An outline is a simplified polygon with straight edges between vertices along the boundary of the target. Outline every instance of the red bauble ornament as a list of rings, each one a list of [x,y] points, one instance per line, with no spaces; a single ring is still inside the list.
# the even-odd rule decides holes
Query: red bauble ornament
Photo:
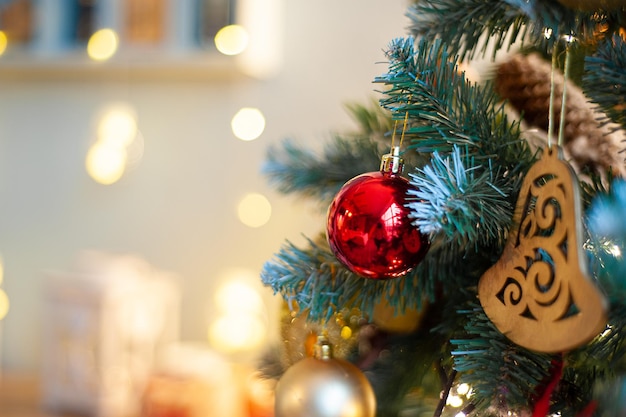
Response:
[[[407,273],[423,259],[429,247],[428,238],[412,225],[409,216],[409,210],[406,206],[406,195],[410,185],[407,179],[401,176],[402,162],[399,156],[399,148],[395,147],[392,154],[384,155],[380,171],[360,175],[347,182],[335,197],[329,208],[327,223],[327,236],[331,249],[337,258],[351,271],[367,278],[378,279],[386,279],[401,276]]]

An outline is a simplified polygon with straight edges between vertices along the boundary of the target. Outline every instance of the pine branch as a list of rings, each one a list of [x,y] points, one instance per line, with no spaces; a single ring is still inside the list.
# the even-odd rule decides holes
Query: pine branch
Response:
[[[626,130],[626,42],[620,35],[616,35],[611,38],[605,40],[600,45],[594,55],[585,58],[585,74],[583,78],[583,87],[586,94],[591,100],[602,108],[610,121],[617,124]]]
[[[383,136],[391,130],[391,118],[377,105],[346,104],[346,109],[357,124],[357,132],[341,135],[335,134],[325,146],[321,155],[289,139],[284,140],[279,146],[272,146],[268,148],[266,160],[261,172],[267,176],[271,185],[284,194],[298,193],[304,197],[319,200],[321,206],[326,207],[345,182],[357,175],[379,169],[381,156],[389,150],[389,145],[383,142]]]
[[[414,219],[412,224],[425,233],[432,234],[441,233],[460,246],[472,241],[479,245],[504,244],[511,221],[514,207],[511,196],[518,191],[512,187],[513,184],[501,181],[502,175],[494,171],[477,166],[467,157],[465,165],[459,148],[455,147],[451,155],[444,159],[438,152],[434,152],[431,164],[417,170],[417,174],[410,174],[413,188],[409,190],[408,206],[411,210],[410,217]],[[508,188],[501,189],[496,184],[501,182]],[[466,164],[473,168],[465,168]]]
[[[397,120],[409,120],[404,137],[412,141],[409,148],[421,153],[450,153],[454,146],[458,146],[478,164],[483,164],[490,160],[495,169],[501,169],[511,178],[524,172],[535,159],[526,142],[521,139],[518,122],[509,122],[504,109],[490,83],[483,86],[467,81],[463,73],[458,71],[457,59],[448,53],[443,43],[436,41],[432,42],[422,39],[415,48],[413,38],[393,40],[386,54],[390,60],[388,73],[376,78],[375,82],[387,84],[386,97],[381,100],[381,105],[392,112],[392,117]]]
[[[404,134],[412,141],[410,147],[418,152],[431,154],[431,163],[410,176],[416,190],[411,192],[417,201],[410,203],[415,224],[431,235],[432,243],[429,254],[418,267],[418,274],[432,285],[441,284],[444,293],[455,290],[460,285],[475,285],[482,273],[500,252],[512,217],[513,202],[519,191],[523,175],[535,159],[527,143],[520,137],[518,124],[508,122],[501,105],[490,88],[477,86],[466,81],[464,75],[458,72],[455,59],[450,56],[440,42],[429,43],[423,39],[414,49],[414,41],[410,38],[394,40],[387,55],[390,59],[389,72],[376,80],[389,86],[385,99],[381,100],[382,105],[390,110],[395,119],[407,118],[409,125]],[[483,206],[482,197],[488,198]],[[448,160],[446,155],[454,155]]]
[[[365,105],[358,103],[348,103],[345,106],[349,114],[357,124],[357,135],[366,135],[375,138],[381,138],[391,131],[392,127],[392,122],[389,114],[381,109],[377,101],[372,100],[372,102]]]
[[[381,106],[390,110],[394,119],[399,120],[408,119],[408,126],[403,127],[407,139],[420,139],[417,145],[412,147],[418,152],[429,153],[438,150],[450,151],[453,144],[461,146],[470,146],[476,144],[463,131],[455,121],[451,110],[455,90],[465,83],[464,77],[456,71],[456,62],[445,50],[440,42],[435,42],[431,45],[422,40],[416,50],[413,38],[395,39],[390,45],[386,55],[390,60],[388,73],[376,78],[374,82],[386,84],[389,88],[385,91],[386,98],[381,99]]]
[[[411,399],[407,397],[407,393],[419,387],[420,391],[427,393],[430,397],[436,397],[442,388],[439,382],[435,380],[434,369],[434,364],[438,362],[442,354],[442,347],[447,346],[446,340],[431,333],[428,326],[423,326],[415,332],[408,334],[389,334],[384,347],[385,353],[365,372],[372,382],[377,398],[378,417],[396,417],[405,413],[401,413]],[[424,404],[421,398],[421,406],[426,406],[428,412],[432,412],[432,404]]]
[[[293,310],[307,311],[310,321],[328,321],[339,309],[355,307],[360,309],[366,317],[372,317],[373,307],[384,299],[388,299],[390,305],[399,312],[403,312],[405,308],[420,308],[427,293],[424,283],[414,272],[400,278],[385,280],[372,280],[361,277],[349,271],[337,260],[325,243],[316,243],[309,239],[307,248],[301,249],[287,241],[272,260],[265,263],[261,272],[261,279],[263,284],[273,289],[274,293],[280,293]]]
[[[452,51],[460,56],[461,60],[473,58],[479,47],[482,54],[486,53],[487,47],[493,45],[494,52],[503,48],[508,48],[519,38],[525,36],[523,23],[527,20],[516,9],[504,1],[496,0],[471,0],[467,1],[451,0],[418,1],[409,8],[408,15],[412,23],[410,27],[411,32],[414,36],[431,39],[440,38]],[[491,44],[486,43],[480,46],[481,41],[485,36],[489,39]]]
[[[618,31],[622,17],[619,10],[609,12],[602,9],[582,12],[570,9],[555,1],[532,0],[419,0],[409,8],[408,16],[412,22],[410,28],[412,35],[431,39],[440,38],[447,46],[450,52],[460,55],[461,60],[472,59],[478,53],[482,56],[491,51],[493,59],[498,51],[507,50],[518,40],[543,50],[550,48],[563,35],[575,34],[579,41],[592,44],[601,32],[609,36]],[[547,41],[545,36],[547,30],[552,35]]]
[[[460,381],[471,385],[474,389],[473,402],[479,414],[496,411],[511,412],[521,412],[534,402],[533,396],[538,388],[549,378],[553,356],[536,353],[521,348],[510,341],[495,328],[479,306],[476,306],[460,313],[467,313],[466,338],[450,340],[456,348],[452,353],[455,364],[455,369],[461,373]]]
[[[605,331],[588,344],[566,355],[566,366],[563,377],[558,389],[553,396],[554,408],[559,410],[563,416],[575,416],[580,415],[580,411],[592,401],[597,399],[598,390],[601,382],[605,384],[613,382],[626,371],[626,307],[623,302],[625,293],[621,291],[617,293],[610,293],[609,325]]]
[[[336,136],[326,146],[322,156],[290,140],[284,140],[281,144],[281,151],[274,146],[269,147],[266,160],[261,172],[269,178],[270,183],[279,191],[286,194],[297,193],[305,197],[319,200],[321,205],[326,207],[346,181],[357,175],[377,170],[380,164],[380,145],[368,137],[348,138]]]

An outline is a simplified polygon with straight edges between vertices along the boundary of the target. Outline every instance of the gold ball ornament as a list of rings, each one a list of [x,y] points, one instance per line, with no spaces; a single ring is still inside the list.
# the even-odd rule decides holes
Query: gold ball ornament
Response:
[[[374,417],[376,410],[376,399],[372,388],[366,377],[356,366],[345,360],[333,358],[330,344],[323,338],[319,338],[315,357],[309,357],[301,360],[289,368],[277,383],[275,394],[275,417]]]
[[[426,301],[421,309],[413,308],[407,308],[402,312],[397,312],[395,308],[390,305],[388,300],[384,299],[373,308],[372,321],[379,329],[393,333],[410,333],[417,330],[424,316],[426,307]]]

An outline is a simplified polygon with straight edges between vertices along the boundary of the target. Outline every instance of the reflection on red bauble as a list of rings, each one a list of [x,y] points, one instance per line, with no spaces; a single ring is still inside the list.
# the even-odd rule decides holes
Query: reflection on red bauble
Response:
[[[424,257],[429,247],[428,238],[420,232],[418,228],[411,225],[409,210],[406,206],[406,194],[410,186],[408,180],[398,174],[382,171],[369,173],[357,176],[346,183],[335,197],[329,208],[327,224],[327,235],[331,250],[340,261],[351,271],[367,278],[378,279],[386,279],[404,275],[419,263]]]

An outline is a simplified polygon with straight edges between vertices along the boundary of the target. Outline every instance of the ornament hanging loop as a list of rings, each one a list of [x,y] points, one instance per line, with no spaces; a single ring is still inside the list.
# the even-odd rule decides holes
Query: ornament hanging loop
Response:
[[[398,120],[395,121],[392,137],[390,153],[383,155],[381,162],[380,171],[387,174],[400,174],[403,172],[404,162],[400,155],[400,149],[404,140],[405,135],[408,123],[408,111],[406,111],[404,117],[402,130],[399,145],[395,145],[395,137],[398,124]]]
[[[384,173],[395,174],[401,174],[403,170],[404,166],[404,162],[400,155],[400,146],[393,146],[390,153],[383,155],[380,166],[380,171]]]
[[[317,343],[315,347],[315,358],[322,360],[328,360],[333,358],[332,346],[326,336],[320,335],[322,336],[318,336]]]

